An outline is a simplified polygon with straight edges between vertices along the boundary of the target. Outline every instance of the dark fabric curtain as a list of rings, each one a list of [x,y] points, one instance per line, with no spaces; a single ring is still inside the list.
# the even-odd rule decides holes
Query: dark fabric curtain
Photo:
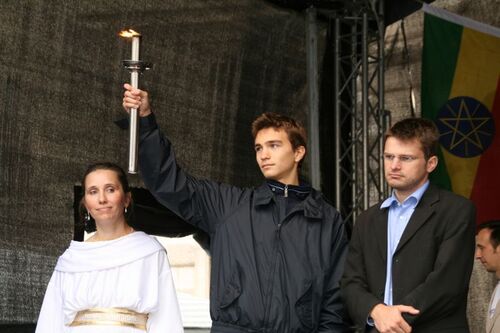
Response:
[[[2,0],[0,4],[0,144],[0,324],[32,323],[36,321],[44,292],[57,258],[73,239],[74,221],[73,214],[74,190],[88,164],[97,161],[111,161],[127,167],[128,136],[112,122],[124,114],[121,108],[122,85],[130,76],[121,66],[121,60],[130,58],[130,44],[117,36],[122,28],[132,28],[143,34],[141,58],[154,64],[153,69],[141,76],[140,85],[149,90],[159,123],[174,144],[178,158],[183,167],[195,176],[242,185],[255,185],[263,181],[255,163],[249,126],[255,116],[265,111],[273,111],[293,115],[305,122],[307,94],[304,17],[299,13],[276,7],[262,0],[206,0],[92,1]],[[130,178],[132,186],[141,187],[140,177]]]

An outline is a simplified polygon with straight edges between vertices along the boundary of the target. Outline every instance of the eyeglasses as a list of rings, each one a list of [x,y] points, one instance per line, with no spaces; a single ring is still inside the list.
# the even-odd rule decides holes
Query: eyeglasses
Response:
[[[400,162],[405,163],[409,163],[415,160],[419,159],[419,157],[417,157],[409,155],[398,155],[388,154],[384,154],[383,157],[385,161],[391,162],[395,159],[397,158]]]

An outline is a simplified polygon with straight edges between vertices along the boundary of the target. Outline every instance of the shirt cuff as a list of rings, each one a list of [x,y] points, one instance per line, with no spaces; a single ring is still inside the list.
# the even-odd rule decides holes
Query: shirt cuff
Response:
[[[156,119],[153,113],[151,113],[151,114],[145,117],[139,117],[139,127],[142,133],[143,132],[147,132],[151,130],[156,129],[157,127]],[[114,122],[120,129],[124,130],[128,130],[130,121],[129,122],[129,117],[125,117],[115,121]]]
[[[155,117],[154,113],[152,113],[145,117],[140,117],[139,122],[139,126],[141,130],[142,131],[147,132],[151,130],[156,129],[157,127],[156,117]]]

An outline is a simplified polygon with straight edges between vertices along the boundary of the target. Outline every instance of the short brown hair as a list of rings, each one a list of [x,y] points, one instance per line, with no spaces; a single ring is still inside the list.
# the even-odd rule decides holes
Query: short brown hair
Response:
[[[307,148],[307,136],[305,128],[297,121],[290,117],[271,112],[267,112],[262,114],[255,119],[252,124],[252,133],[254,140],[256,137],[258,132],[263,129],[270,128],[279,129],[283,129],[287,134],[292,146],[294,150],[300,146],[304,146],[304,148]]]
[[[439,149],[439,132],[434,123],[428,119],[418,118],[408,118],[400,121],[393,125],[386,133],[384,137],[384,144],[389,137],[393,137],[400,140],[405,141],[418,140],[421,144],[425,159],[427,160],[433,156],[437,156]]]
[[[484,229],[492,230],[491,231],[490,238],[490,242],[492,246],[496,249],[500,243],[500,220],[491,220],[478,225],[477,230],[478,232]]]

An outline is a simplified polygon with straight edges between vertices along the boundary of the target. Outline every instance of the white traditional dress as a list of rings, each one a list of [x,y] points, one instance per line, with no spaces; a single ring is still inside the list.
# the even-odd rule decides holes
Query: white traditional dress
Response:
[[[183,332],[181,317],[169,263],[165,250],[156,239],[142,232],[134,232],[115,240],[92,242],[71,242],[70,246],[59,259],[47,288],[37,325],[36,333],[56,333],[60,332],[83,333],[142,333],[146,331],[150,333],[174,333]]]

